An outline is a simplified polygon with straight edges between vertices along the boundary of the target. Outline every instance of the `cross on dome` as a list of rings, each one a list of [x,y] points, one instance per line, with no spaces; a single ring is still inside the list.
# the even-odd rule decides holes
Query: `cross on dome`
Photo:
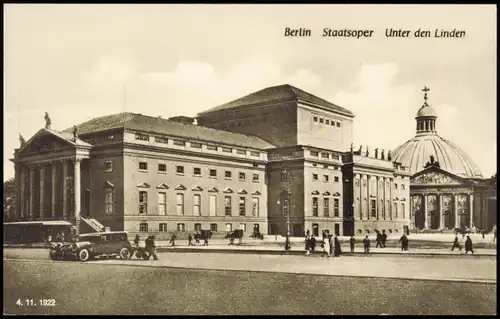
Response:
[[[427,92],[431,90],[425,86],[424,89],[421,90],[424,92],[424,105],[427,105],[427,101],[428,97]]]

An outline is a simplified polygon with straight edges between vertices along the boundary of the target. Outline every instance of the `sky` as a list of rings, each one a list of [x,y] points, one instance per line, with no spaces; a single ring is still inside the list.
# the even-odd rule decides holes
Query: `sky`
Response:
[[[194,116],[200,112],[269,86],[291,84],[354,112],[354,144],[373,148],[393,149],[415,136],[415,116],[423,101],[422,87],[430,87],[428,103],[437,111],[437,134],[452,141],[468,153],[486,178],[496,173],[496,7],[491,5],[284,5],[48,4],[5,4],[4,9],[4,181],[14,175],[13,152],[19,145],[19,133],[27,140],[45,125],[44,114],[49,113],[53,129],[62,130],[96,117],[127,111],[166,118],[179,115]],[[385,28],[416,30],[454,29],[467,31],[465,38],[386,38]],[[374,30],[371,39],[321,37],[323,28],[339,29]],[[312,37],[284,37],[285,27],[311,29]]]

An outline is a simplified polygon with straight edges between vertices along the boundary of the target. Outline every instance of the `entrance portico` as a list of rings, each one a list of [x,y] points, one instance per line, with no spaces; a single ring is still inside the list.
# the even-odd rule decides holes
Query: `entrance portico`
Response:
[[[16,166],[17,180],[20,198],[17,208],[17,215],[23,220],[44,220],[53,219],[74,220],[78,232],[80,225],[81,199],[81,162],[89,159],[89,152],[92,146],[75,136],[71,137],[71,133],[56,132],[48,129],[41,129],[28,141],[14,152],[16,157],[12,160]]]

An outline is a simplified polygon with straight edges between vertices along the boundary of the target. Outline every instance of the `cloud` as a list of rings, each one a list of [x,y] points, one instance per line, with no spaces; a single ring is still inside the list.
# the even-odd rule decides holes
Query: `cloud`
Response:
[[[154,86],[179,85],[186,85],[190,86],[193,85],[197,86],[210,85],[217,81],[217,78],[214,67],[208,63],[196,61],[180,61],[174,71],[170,72],[151,72],[140,75],[140,77],[144,83]]]
[[[100,58],[90,70],[83,75],[83,82],[88,85],[100,87],[111,85],[123,85],[133,79],[137,73],[137,69],[131,61],[115,56],[106,56]]]

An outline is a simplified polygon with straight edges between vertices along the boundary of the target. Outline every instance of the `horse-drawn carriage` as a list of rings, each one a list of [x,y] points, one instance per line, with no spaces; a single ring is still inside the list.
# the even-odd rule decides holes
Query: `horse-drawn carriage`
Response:
[[[264,235],[262,233],[254,231],[250,236],[250,238],[254,239],[258,239],[262,240],[264,239]]]
[[[239,229],[232,231],[227,233],[225,237],[225,238],[230,240],[229,245],[234,245],[234,240],[237,239],[238,239],[240,245],[242,244],[243,232],[244,234],[243,230]]]
[[[196,232],[194,236],[195,242],[198,243],[202,240],[205,242],[203,243],[208,245],[208,241],[211,239],[212,235],[212,231],[210,230],[200,230]]]

